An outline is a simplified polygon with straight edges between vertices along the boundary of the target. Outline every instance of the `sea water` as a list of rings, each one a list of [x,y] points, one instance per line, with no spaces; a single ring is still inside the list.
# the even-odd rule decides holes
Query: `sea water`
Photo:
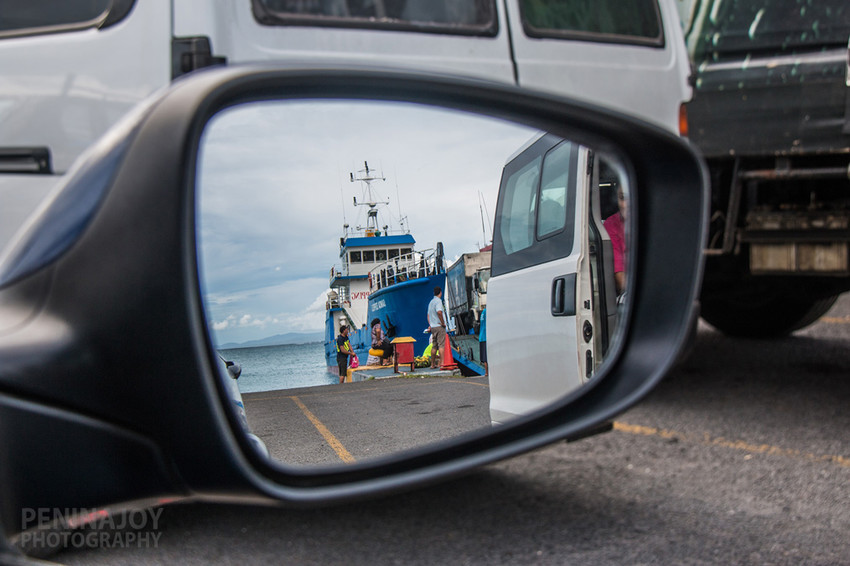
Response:
[[[239,364],[243,370],[237,382],[241,393],[258,392],[338,383],[338,375],[328,370],[326,363],[323,343],[318,342],[305,344],[226,349],[219,351],[225,360],[232,361]]]

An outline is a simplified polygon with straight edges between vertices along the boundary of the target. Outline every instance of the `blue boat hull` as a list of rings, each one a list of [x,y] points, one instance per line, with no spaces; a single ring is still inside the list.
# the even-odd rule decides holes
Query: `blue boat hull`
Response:
[[[417,357],[422,355],[430,340],[430,334],[426,333],[427,325],[427,306],[434,296],[433,290],[437,286],[445,290],[445,273],[410,280],[386,287],[372,293],[369,298],[367,320],[371,322],[375,318],[381,320],[384,331],[390,339],[408,336],[415,339],[414,353]],[[366,363],[371,342],[371,327],[367,326],[352,330],[349,335],[349,341],[361,365]],[[336,330],[332,327],[333,308],[326,314],[325,345],[326,361],[330,372],[337,372],[335,341]]]

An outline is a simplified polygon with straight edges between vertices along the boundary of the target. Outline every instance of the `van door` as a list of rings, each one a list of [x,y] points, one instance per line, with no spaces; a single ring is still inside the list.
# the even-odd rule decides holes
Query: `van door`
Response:
[[[557,0],[518,0],[507,2],[519,86],[570,95],[636,115],[678,134],[680,105],[691,98],[691,90],[688,81],[690,66],[678,13],[673,0],[600,0],[580,2],[564,2]]]
[[[49,164],[35,173],[44,176],[64,173],[75,159],[110,127],[148,95],[168,84],[171,73],[171,8],[168,2],[66,0],[61,2],[44,0],[23,2],[0,2],[3,16],[0,30],[0,111],[0,155],[8,148],[46,149]]]
[[[516,415],[525,414],[549,403],[581,385],[585,380],[579,361],[577,318],[578,267],[585,239],[581,234],[590,179],[587,173],[588,150],[547,133],[505,165],[497,204],[491,272],[488,288],[487,342],[491,393],[491,419],[500,423]]]
[[[576,294],[579,361],[581,375],[586,379],[590,379],[602,363],[608,351],[616,328],[618,313],[618,292],[615,281],[615,264],[612,240],[605,228],[603,219],[608,218],[613,196],[613,213],[617,213],[616,195],[619,188],[619,177],[605,162],[590,152],[587,161],[589,190],[580,196],[584,201],[584,208],[588,212],[580,217],[583,224],[581,232],[583,238],[579,263],[578,289]],[[603,202],[607,205],[607,209],[602,206]]]

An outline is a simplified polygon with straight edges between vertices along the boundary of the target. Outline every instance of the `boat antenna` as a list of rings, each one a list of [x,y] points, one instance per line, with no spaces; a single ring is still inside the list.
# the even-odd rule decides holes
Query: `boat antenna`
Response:
[[[400,196],[398,184],[398,179],[397,168],[394,167],[394,172],[395,186],[397,198],[398,214],[399,220],[398,220],[402,233],[409,233],[409,227],[406,228],[405,225],[408,219],[408,216],[403,216],[400,204]]]
[[[344,235],[348,236],[347,235],[349,225],[347,221],[345,209],[345,199],[343,186],[340,180],[339,186],[341,202],[342,211],[343,215],[343,223]],[[337,164],[338,174],[338,178],[342,179],[341,178],[341,170],[339,162]]]
[[[491,234],[492,236],[492,225],[490,225],[490,218],[486,208],[486,202],[480,190],[479,191],[479,207],[481,215],[482,225],[482,235],[484,239],[485,246],[489,243],[486,235],[485,224],[485,218]]]
[[[357,171],[358,175],[354,173],[350,173],[350,183],[360,182],[363,189],[363,195],[367,198],[366,202],[358,202],[355,196],[353,200],[355,206],[365,206],[369,207],[367,213],[367,222],[365,227],[358,226],[357,229],[361,230],[365,228],[366,232],[373,235],[377,233],[379,224],[377,219],[378,209],[378,205],[389,205],[389,201],[376,201],[372,189],[372,182],[379,180],[386,181],[385,176],[374,174],[374,170],[368,166],[368,162],[364,161],[364,169]]]
[[[394,167],[394,178],[396,193],[397,204],[399,220],[402,230],[404,228],[403,224],[404,220],[402,217],[400,202],[400,197],[398,185],[398,178],[397,167]]]

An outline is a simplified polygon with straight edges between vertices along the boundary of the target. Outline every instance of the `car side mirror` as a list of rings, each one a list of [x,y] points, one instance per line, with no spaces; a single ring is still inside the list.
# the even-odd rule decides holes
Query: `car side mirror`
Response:
[[[0,444],[4,447],[0,517],[8,535],[21,532],[21,510],[42,507],[77,509],[195,496],[214,500],[321,504],[410,488],[567,438],[578,438],[600,429],[647,394],[671,367],[690,327],[701,274],[706,221],[706,179],[700,159],[683,139],[627,116],[582,103],[507,86],[457,78],[372,69],[233,67],[197,72],[156,97],[103,138],[68,174],[68,180],[0,261],[0,352]],[[536,180],[497,207],[505,229],[494,237],[493,272],[487,286],[487,325],[527,312],[508,282],[522,269],[546,270],[551,264],[531,257],[537,243],[558,254],[559,242],[581,242],[596,230],[596,245],[587,244],[587,254],[599,255],[610,240],[592,220],[593,194],[603,162],[629,190],[627,298],[620,308],[610,281],[604,294],[589,296],[576,307],[594,317],[595,301],[611,300],[602,362],[586,357],[587,326],[570,317],[572,342],[563,355],[580,359],[590,371],[577,377],[581,387],[552,386],[540,402],[512,403],[509,383],[502,403],[491,393],[483,425],[430,442],[398,447],[370,460],[348,451],[352,459],[297,465],[299,437],[319,434],[307,415],[318,419],[307,392],[276,392],[304,429],[289,428],[272,443],[260,433],[251,438],[234,407],[233,394],[220,377],[216,350],[227,344],[216,338],[227,318],[217,318],[215,309],[236,297],[213,294],[210,289],[228,289],[228,262],[212,264],[234,251],[219,241],[203,199],[235,194],[230,204],[252,204],[245,191],[274,175],[278,198],[287,199],[304,190],[317,196],[298,202],[297,215],[340,201],[338,187],[291,185],[273,169],[245,168],[251,152],[299,130],[299,119],[315,126],[343,104],[420,111],[466,124],[482,122],[481,132],[517,130],[531,143],[494,161],[501,195]],[[226,145],[247,123],[231,119],[227,136],[211,136],[217,119],[275,105],[316,111],[288,113],[253,125],[256,145]],[[335,168],[320,137],[289,136],[308,173]],[[257,252],[282,234],[299,242],[282,260],[293,266],[326,240],[309,238],[318,223],[301,231],[270,232],[269,240],[244,249]],[[473,151],[496,140],[481,134],[471,146],[460,126],[435,139],[478,171]],[[563,266],[531,281],[540,285],[547,309],[552,281],[572,270],[581,286],[581,272]],[[241,300],[265,283],[237,269]],[[239,365],[228,366],[228,374],[247,385],[251,366],[228,354]],[[498,372],[502,358],[490,351],[492,379],[514,379],[521,371]],[[413,145],[414,140],[399,121],[390,145]],[[317,297],[328,283],[326,267],[304,296]],[[283,456],[275,462],[257,448],[256,436]],[[524,197],[528,224],[507,211]],[[276,227],[255,214],[232,224]],[[317,307],[345,309],[347,297],[336,297]],[[421,339],[427,313],[415,312],[417,339]],[[211,188],[224,181],[238,183],[217,194]],[[244,394],[249,427],[255,430],[250,403]],[[523,175],[540,158],[539,176]],[[613,275],[588,266],[587,277]],[[390,278],[409,286],[394,265]],[[446,265],[463,251],[446,249]],[[570,217],[572,202],[587,212]],[[209,174],[237,170],[239,177]],[[544,217],[537,204],[553,205]],[[547,156],[561,167],[547,170]]]
[[[240,377],[242,369],[240,365],[233,362],[227,362],[227,369],[229,374],[231,378],[236,379]]]

